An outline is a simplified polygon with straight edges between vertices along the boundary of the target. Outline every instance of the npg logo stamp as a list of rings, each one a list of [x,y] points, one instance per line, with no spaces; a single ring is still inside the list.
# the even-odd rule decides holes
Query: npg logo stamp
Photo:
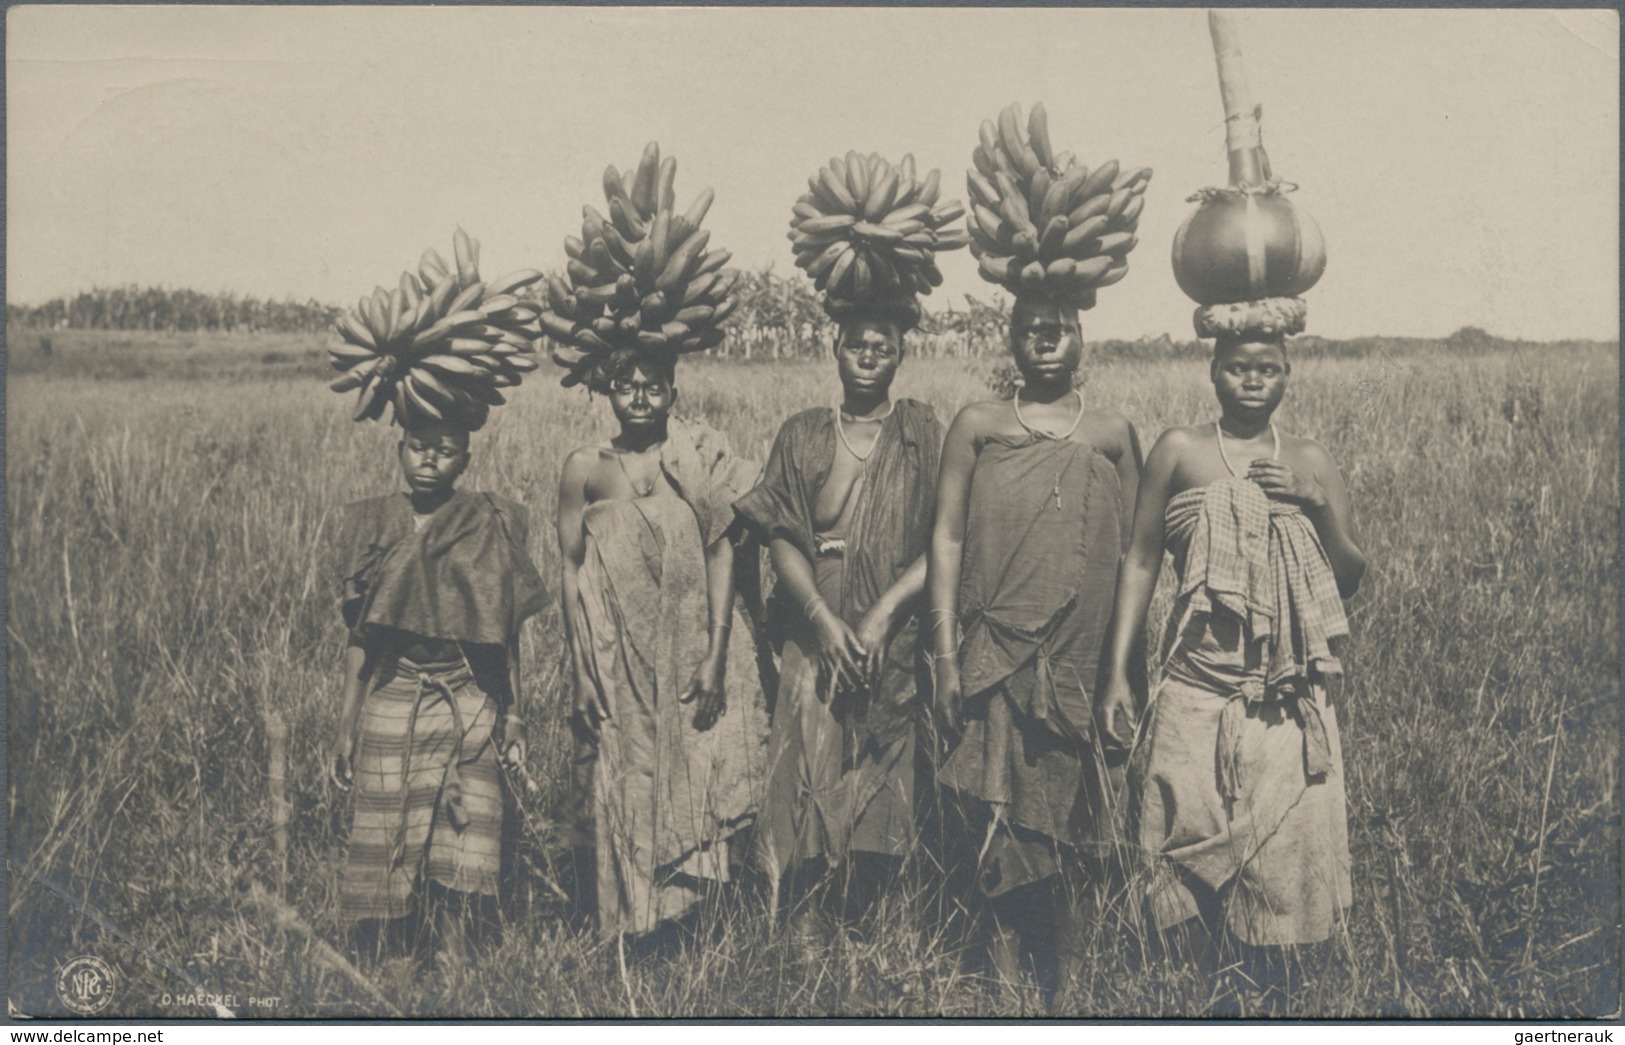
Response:
[[[104,1009],[111,1001],[115,992],[116,979],[110,965],[94,955],[82,955],[69,960],[59,972],[56,979],[56,990],[63,1004],[80,1015],[93,1015]]]

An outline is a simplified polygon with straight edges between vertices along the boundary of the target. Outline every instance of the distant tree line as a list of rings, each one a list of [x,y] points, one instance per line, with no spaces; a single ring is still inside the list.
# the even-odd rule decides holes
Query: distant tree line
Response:
[[[88,290],[35,305],[6,304],[7,325],[30,330],[86,329],[173,332],[259,332],[318,334],[327,332],[342,309],[322,302],[264,299],[226,292],[210,294],[189,290],[129,285]],[[810,280],[798,272],[786,278],[769,267],[744,272],[740,287],[741,303],[720,354],[743,359],[772,359],[817,356],[827,351],[834,332]],[[1009,303],[996,293],[988,302],[967,294],[962,309],[928,297],[919,329],[910,337],[913,350],[926,357],[976,357],[1006,352]],[[1165,334],[1157,338],[1091,340],[1092,355],[1103,360],[1205,358],[1209,348],[1196,339],[1175,339]],[[1355,357],[1439,347],[1441,340],[1376,337],[1334,340],[1307,334],[1291,340],[1292,351],[1303,355]],[[1469,325],[1442,339],[1444,347],[1469,354],[1505,347],[1533,347],[1534,342],[1508,341]]]
[[[331,326],[341,309],[312,300],[304,302],[256,298],[227,292],[209,294],[193,290],[130,285],[97,288],[33,305],[6,304],[7,324],[38,330],[75,329],[126,330],[170,332],[246,332],[317,333]]]

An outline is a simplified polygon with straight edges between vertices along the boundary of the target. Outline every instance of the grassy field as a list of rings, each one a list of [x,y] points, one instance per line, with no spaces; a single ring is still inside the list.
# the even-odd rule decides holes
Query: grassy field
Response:
[[[525,799],[521,867],[502,943],[468,967],[420,972],[400,961],[360,984],[323,949],[343,941],[334,913],[346,810],[322,772],[337,712],[340,640],[326,546],[341,503],[398,488],[391,431],[353,424],[322,382],[318,339],[73,335],[12,346],[7,418],[7,502],[11,1005],[23,1014],[61,1013],[52,977],[72,955],[98,953],[121,978],[112,1013],[163,1018],[211,1015],[184,996],[198,989],[235,995],[241,1015],[606,1016],[1029,1015],[1039,1011],[1036,991],[999,992],[986,983],[975,943],[936,914],[951,903],[929,867],[913,865],[865,935],[808,957],[787,945],[750,887],[707,916],[701,936],[664,953],[631,955],[623,975],[614,950],[569,924],[545,878],[556,878],[568,748],[556,607],[527,627],[524,705],[541,796]],[[1360,360],[1298,360],[1281,425],[1324,442],[1346,470],[1372,569],[1350,611],[1355,643],[1343,716],[1356,902],[1328,972],[1299,991],[1288,1012],[1324,1016],[1583,1016],[1618,1012],[1620,955],[1618,347],[1464,355],[1413,352]],[[505,492],[550,521],[562,455],[607,428],[608,405],[559,389],[544,370],[478,436],[467,486]],[[837,394],[828,366],[697,364],[680,373],[683,412],[705,416],[757,460],[784,416]],[[1185,971],[1136,958],[1134,924],[1113,919],[1094,936],[1084,1016],[1200,1015],[1210,997]],[[1148,444],[1163,427],[1215,414],[1201,365],[1160,363],[1091,370],[1083,394],[1123,410]],[[254,899],[275,882],[266,721],[287,722],[290,817],[286,906],[269,910]],[[933,403],[944,417],[984,392],[986,364],[908,361],[897,391]],[[536,525],[535,557],[551,584],[558,560],[546,526]]]

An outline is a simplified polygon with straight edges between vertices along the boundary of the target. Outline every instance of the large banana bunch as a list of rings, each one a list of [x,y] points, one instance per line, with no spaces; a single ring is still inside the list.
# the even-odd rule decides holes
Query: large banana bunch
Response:
[[[809,180],[810,192],[799,197],[794,207],[790,234],[797,266],[806,271],[820,291],[844,300],[862,300],[873,294],[928,294],[943,281],[934,253],[964,247],[968,241],[964,230],[946,228],[966,213],[958,200],[939,202],[939,171],[933,170],[918,180],[912,155],[906,155],[896,167],[873,152],[866,157],[848,151],[844,160],[834,157]]]
[[[700,227],[715,196],[711,189],[704,190],[684,213],[675,211],[676,158],[661,160],[658,143],[650,142],[636,169],[622,173],[610,165],[602,176],[608,216],[586,205],[581,235],[565,239],[569,282],[555,276],[546,281],[545,309],[539,315],[540,328],[552,341],[553,361],[569,371],[562,384],[599,386],[612,357],[621,352],[685,353],[715,347],[725,338],[721,324],[738,308],[738,271],[723,268],[732,257],[725,249],[707,249],[710,234]]]
[[[1024,140],[1019,104],[1009,105],[995,121],[984,120],[967,182],[973,209],[967,225],[982,277],[1017,294],[1038,292],[1086,310],[1095,304],[1095,291],[1121,280],[1128,270],[1127,254],[1138,242],[1135,233],[1152,171],[1148,168],[1122,169],[1115,159],[1091,169],[1068,153],[1055,154],[1051,145],[1045,108],[1041,102],[1030,111]]]
[[[381,287],[359,301],[355,310],[342,314],[334,325],[344,341],[328,350],[333,368],[344,372],[329,385],[336,393],[359,389],[355,420],[375,420],[391,405],[393,421],[404,425],[419,420],[453,420],[476,429],[487,419],[489,407],[505,402],[498,388],[518,385],[522,374],[535,369],[534,342],[541,332],[539,304],[518,299],[516,292],[544,277],[542,272],[526,269],[486,283],[478,275],[479,243],[459,228],[454,235],[455,267],[449,266],[432,247],[423,254],[416,273],[403,272],[397,287],[387,292]]]

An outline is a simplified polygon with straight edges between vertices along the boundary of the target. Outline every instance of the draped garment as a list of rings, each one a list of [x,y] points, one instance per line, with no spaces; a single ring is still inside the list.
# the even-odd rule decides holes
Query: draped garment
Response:
[[[354,639],[367,645],[376,662],[359,714],[354,762],[355,793],[340,900],[341,915],[350,919],[400,917],[411,911],[416,889],[428,880],[462,892],[496,894],[504,800],[493,730],[502,709],[511,705],[505,653],[507,641],[544,602],[542,583],[528,552],[527,514],[518,504],[493,494],[457,491],[416,527],[409,498],[396,494],[355,502],[342,511],[336,539],[343,589],[340,609]],[[451,659],[423,664],[400,655],[401,649],[422,643]]]
[[[354,636],[366,640],[398,633],[482,645],[504,645],[526,618],[540,611],[546,599],[542,581],[529,555],[526,512],[519,504],[494,494],[457,490],[415,530],[410,501],[401,493],[350,503],[342,512],[337,540],[343,584],[342,613]]]
[[[939,781],[976,801],[987,827],[980,872],[981,885],[991,896],[1057,874],[1070,853],[1098,854],[1115,841],[1120,771],[1108,765],[1092,734],[1092,696],[1112,609],[1122,544],[1120,480],[1112,463],[1093,446],[1024,433],[1019,437],[990,436],[977,455],[969,494],[959,598],[961,679],[965,700],[966,732],[939,772]]]
[[[705,554],[713,541],[727,539],[734,499],[751,469],[733,457],[715,431],[673,419],[659,464],[667,481],[644,498],[598,501],[584,509],[585,555],[578,576],[586,674],[610,710],[586,761],[595,852],[599,927],[604,936],[650,933],[661,921],[681,917],[701,899],[704,879],[726,881],[730,874],[729,841],[751,819],[759,802],[766,731],[765,713],[750,682],[748,641],[731,635],[726,712],[708,731],[693,728],[696,704],[677,701],[709,648],[709,602]]]
[[[881,681],[873,692],[832,694],[820,674],[816,633],[801,606],[792,606],[780,593],[770,615],[782,644],[780,683],[773,711],[768,788],[756,838],[760,860],[775,876],[817,856],[837,865],[850,850],[903,855],[914,843],[915,722],[925,677],[916,616],[912,613],[888,644]],[[791,542],[811,563],[818,592],[833,612],[855,630],[868,608],[926,551],[930,540],[942,430],[930,406],[903,398],[881,424],[852,507],[849,533],[815,534],[813,506],[833,467],[837,447],[833,410],[820,407],[795,415],[782,426],[759,484],[734,505],[739,516],[764,542],[777,537]]]
[[[1343,674],[1337,654],[1349,632],[1334,575],[1311,521],[1295,506],[1270,500],[1254,482],[1228,478],[1175,495],[1166,511],[1165,545],[1173,557],[1178,581],[1174,613],[1165,644],[1164,667],[1131,762],[1142,849],[1151,860],[1150,908],[1161,929],[1198,914],[1198,894],[1228,889],[1224,915],[1229,930],[1241,941],[1259,946],[1310,943],[1329,938],[1336,913],[1352,902],[1340,739],[1328,690]]]

